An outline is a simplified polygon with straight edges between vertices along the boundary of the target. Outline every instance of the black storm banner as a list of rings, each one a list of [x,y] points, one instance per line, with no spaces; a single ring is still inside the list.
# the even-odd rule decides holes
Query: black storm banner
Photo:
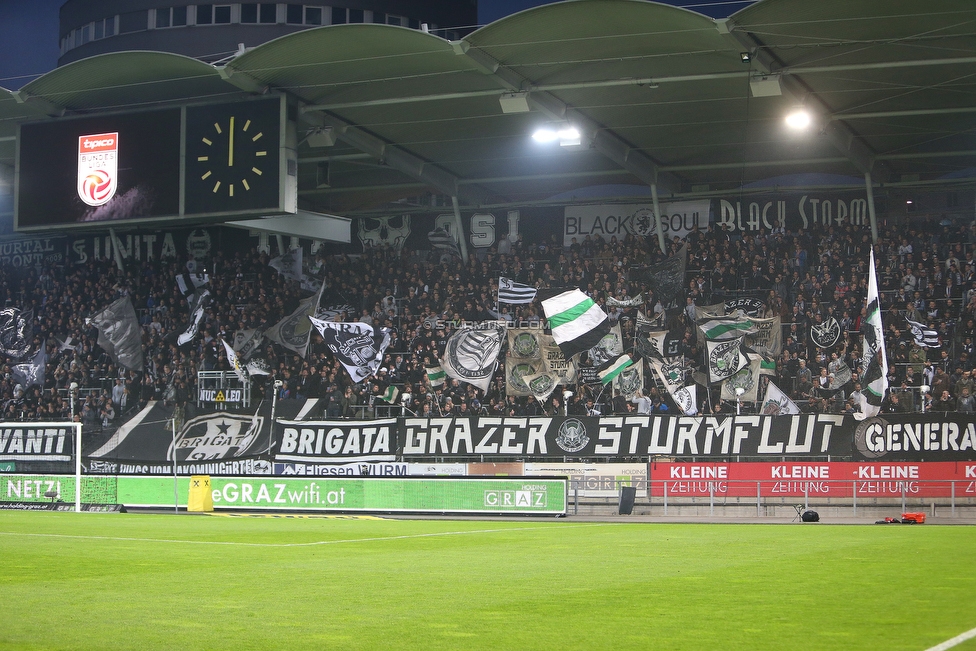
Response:
[[[637,416],[593,418],[579,417],[492,417],[401,420],[402,458],[438,456],[596,457],[619,456],[743,456],[750,457],[851,455],[850,434],[854,421],[838,415],[812,414],[776,418],[753,415],[729,417],[671,417]]]

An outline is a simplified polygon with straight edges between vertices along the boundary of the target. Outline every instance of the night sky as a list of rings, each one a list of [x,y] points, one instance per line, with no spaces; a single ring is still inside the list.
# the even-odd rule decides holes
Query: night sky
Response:
[[[59,9],[65,0],[0,0],[0,86],[14,91],[42,74],[55,68],[59,54],[58,31]],[[479,0],[479,23],[484,25],[516,12],[553,1],[549,0]],[[749,4],[753,0],[720,0],[709,2],[690,0],[664,0],[670,4],[685,6],[714,17],[725,16]]]

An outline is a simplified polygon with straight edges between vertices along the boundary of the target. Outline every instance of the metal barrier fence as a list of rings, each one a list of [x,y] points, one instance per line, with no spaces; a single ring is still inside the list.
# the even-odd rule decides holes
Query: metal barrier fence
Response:
[[[608,497],[608,486],[601,486],[602,491],[594,491],[585,479],[573,478],[569,485],[569,502],[571,513],[578,514],[581,506],[615,505],[624,487],[635,488],[635,506],[657,508],[666,516],[673,510],[683,507],[708,507],[708,516],[716,515],[716,508],[736,507],[741,511],[755,507],[755,517],[763,517],[771,507],[794,508],[797,513],[814,508],[833,508],[850,509],[851,517],[858,517],[858,509],[899,507],[902,511],[948,509],[949,517],[958,517],[962,509],[976,508],[976,480],[889,480],[883,481],[839,480],[648,480],[633,478],[615,480],[613,491],[618,497]]]

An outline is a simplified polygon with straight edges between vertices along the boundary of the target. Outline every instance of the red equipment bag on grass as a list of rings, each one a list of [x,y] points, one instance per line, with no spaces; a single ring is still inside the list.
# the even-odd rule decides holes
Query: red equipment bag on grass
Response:
[[[901,517],[903,523],[907,523],[909,522],[919,524],[925,523],[926,518],[926,514],[923,512],[910,512],[908,513],[903,513]]]

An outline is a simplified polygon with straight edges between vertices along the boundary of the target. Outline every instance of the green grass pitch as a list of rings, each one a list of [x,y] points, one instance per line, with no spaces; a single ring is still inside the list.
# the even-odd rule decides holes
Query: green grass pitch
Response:
[[[514,649],[653,649],[924,650],[976,627],[976,531],[967,526],[698,525],[527,519],[514,521],[351,519],[0,512],[0,649]],[[954,648],[976,649],[975,639]]]

